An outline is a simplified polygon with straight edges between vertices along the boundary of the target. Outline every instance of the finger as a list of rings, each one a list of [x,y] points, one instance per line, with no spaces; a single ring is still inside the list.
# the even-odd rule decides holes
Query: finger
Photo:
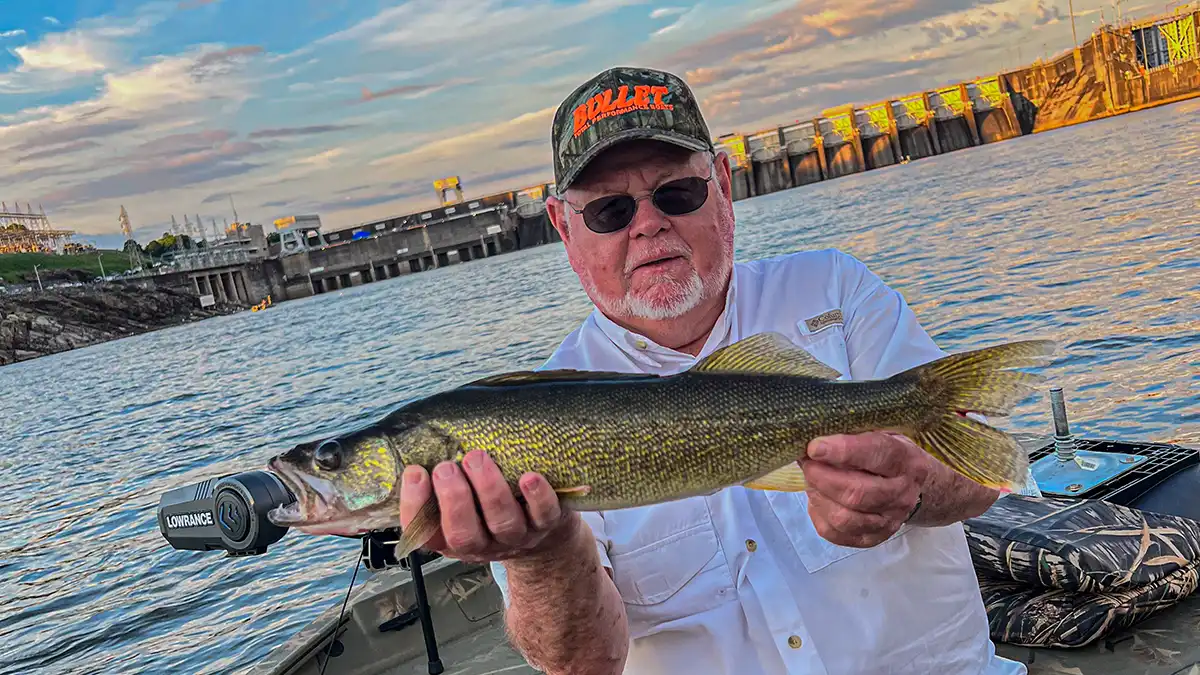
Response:
[[[402,476],[402,486],[400,494],[400,509],[401,531],[405,530],[426,501],[434,498],[433,488],[427,471],[420,465],[407,465],[404,470]],[[422,548],[429,550],[440,551],[446,548],[446,543],[440,529]]]
[[[906,476],[884,477],[853,469],[842,469],[814,460],[802,460],[801,465],[809,487],[842,506],[855,511],[895,516],[896,512],[907,513],[919,490],[916,482]]]
[[[489,539],[477,510],[473,492],[465,476],[455,462],[445,461],[440,463],[434,468],[432,480],[433,486],[438,499],[442,518],[442,532],[447,545],[453,550],[465,553],[473,553],[481,551],[487,546]]]
[[[856,435],[835,435],[813,439],[805,450],[808,458],[842,468],[852,468],[883,476],[896,476],[905,473],[915,462],[917,447],[893,435],[880,432],[870,432]]]
[[[478,499],[485,523],[493,538],[500,543],[509,546],[513,546],[521,542],[528,535],[528,526],[524,511],[514,496],[510,487],[497,466],[487,453],[476,450],[468,453],[463,460],[464,471]]]
[[[818,493],[810,494],[809,505],[810,517],[818,534],[830,542],[845,546],[870,546],[885,540],[899,529],[899,525],[893,520],[877,514],[865,514],[847,509]]]
[[[530,472],[523,474],[519,481],[519,485],[525,498],[528,515],[534,529],[542,531],[547,530],[559,523],[563,515],[563,511],[559,502],[558,497],[544,477],[539,474]]]

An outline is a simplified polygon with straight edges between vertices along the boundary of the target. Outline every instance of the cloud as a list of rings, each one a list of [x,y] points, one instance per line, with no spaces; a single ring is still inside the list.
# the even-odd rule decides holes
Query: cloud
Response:
[[[314,135],[347,130],[356,128],[360,125],[348,124],[325,124],[300,127],[276,128],[269,128],[257,130],[249,134],[249,138],[279,138]]]
[[[101,145],[93,140],[80,140],[47,150],[43,150],[20,156],[15,160],[19,163],[40,159],[61,157],[61,156],[78,152],[92,148],[98,147]]]
[[[135,120],[119,119],[88,123],[84,117],[82,123],[72,123],[77,120],[45,120],[3,130],[6,133],[0,134],[0,143],[10,138],[22,139],[8,147],[14,150],[22,151],[88,139],[102,138],[137,128],[138,124]]]
[[[1053,6],[1047,7],[1042,0],[1036,0],[1033,8],[1034,16],[1033,25],[1036,26],[1050,25],[1066,19],[1059,7]]]
[[[393,96],[402,96],[410,98],[422,97],[447,88],[475,82],[477,80],[459,79],[453,79],[445,82],[437,83],[402,85],[374,92],[363,86],[358,102],[367,102]]]
[[[688,9],[680,7],[663,7],[654,9],[649,15],[651,19],[658,19],[680,14],[685,12]]]
[[[519,178],[529,179],[529,183],[535,176],[539,179],[550,180],[547,163],[543,162],[513,169],[506,169],[475,175],[469,174],[464,177],[464,182],[469,181],[483,185],[493,185],[514,183]]]
[[[61,22],[56,18],[52,16],[44,16],[43,19],[44,21],[53,25],[61,25]]]
[[[222,140],[223,134],[215,134],[208,143],[203,141],[203,134],[169,137],[161,143],[148,143],[138,148],[126,158],[131,163],[130,167],[113,174],[50,192],[40,199],[49,206],[60,208],[119,197],[129,197],[178,187],[182,185],[199,185],[215,179],[232,177],[248,172],[262,165],[243,161],[264,149],[253,142],[233,142]]]
[[[963,15],[943,20],[927,22],[920,25],[920,29],[924,32],[928,39],[923,49],[972,39],[978,37],[1012,31],[1021,27],[1017,17],[1009,13],[1000,14],[989,8],[975,15]]]
[[[501,139],[509,143],[520,140],[531,140],[548,136],[556,105],[521,115],[513,119],[478,127],[473,130],[456,133],[452,131],[448,137],[421,144],[412,150],[384,157],[372,162],[372,166],[387,167],[425,163],[446,165],[444,160],[478,154],[478,148],[499,146]]]
[[[535,0],[517,5],[500,0],[414,0],[389,8],[344,30],[318,40],[319,44],[352,41],[368,49],[388,49],[402,47],[407,53],[421,52],[442,55],[453,49],[455,56],[467,62],[474,62],[473,57],[491,54],[503,47],[534,43],[565,29],[580,26],[627,6],[644,4],[644,0],[587,0],[566,4],[545,0]]]
[[[164,20],[160,5],[150,4],[142,6],[133,16],[121,18],[104,16],[82,20],[70,30],[45,33],[38,41],[9,50],[18,60],[17,66],[6,73],[0,73],[0,93],[21,94],[59,91],[67,87],[86,82],[95,82],[98,76],[125,68],[125,55],[130,49],[129,40],[141,35]],[[60,25],[55,19],[52,25]]]
[[[241,68],[242,59],[262,49],[199,44],[180,54],[153,56],[138,66],[115,63],[100,76],[98,90],[92,97],[70,103],[29,108],[9,116],[0,126],[0,151],[19,155],[19,162],[0,166],[0,184],[13,185],[19,193],[38,200],[57,212],[56,219],[79,231],[112,227],[110,218],[101,219],[91,214],[116,209],[116,200],[142,196],[133,203],[145,210],[148,200],[166,210],[179,202],[178,190],[202,189],[205,182],[246,174],[265,165],[272,146],[250,139],[244,140],[215,121],[234,114],[252,95],[254,85]],[[90,35],[130,33],[127,25],[106,24],[92,27]]]
[[[331,199],[315,199],[311,197],[281,199],[263,203],[261,207],[276,209],[278,213],[286,207],[288,211],[301,212],[334,213],[353,211],[400,202],[422,196],[428,196],[432,199],[434,194],[431,182],[407,180],[394,182],[381,188],[374,186],[358,186],[333,193],[339,197]],[[373,219],[382,219],[388,216],[377,213]],[[356,192],[365,192],[364,194],[352,195]]]
[[[237,63],[246,57],[257,55],[263,52],[263,47],[255,45],[245,45],[205,53],[193,63],[190,72],[193,78],[197,81],[226,74],[236,68]]]
[[[891,29],[955,12],[989,2],[985,0],[866,0],[849,4],[843,0],[815,0],[798,4],[742,27],[720,33],[681,48],[662,59],[667,69],[686,72],[690,83],[691,73],[706,73],[711,81],[726,80],[738,75],[756,73],[757,64],[820,47],[878,34]]]
[[[17,72],[29,72],[41,70],[60,71],[67,74],[90,73],[105,70],[107,58],[103,53],[103,45],[99,44],[84,33],[75,32],[49,34],[36,44],[19,47],[12,50],[21,62]]]
[[[11,30],[0,32],[0,39],[16,37],[27,35],[25,29],[15,29]]]

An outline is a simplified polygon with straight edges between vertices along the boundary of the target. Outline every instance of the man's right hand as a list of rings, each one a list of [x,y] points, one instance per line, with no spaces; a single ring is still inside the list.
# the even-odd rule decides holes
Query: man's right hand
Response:
[[[441,529],[423,547],[449,557],[471,562],[490,562],[534,555],[553,548],[557,544],[571,541],[574,530],[584,524],[576,512],[561,507],[557,496],[544,477],[536,473],[527,473],[520,478],[519,485],[526,502],[524,509],[515,497],[494,461],[483,451],[472,451],[464,457],[461,469],[456,462],[446,461],[435,466],[432,479],[423,467],[411,465],[405,468],[401,493],[401,528],[406,528],[422,505],[435,493],[441,513]]]

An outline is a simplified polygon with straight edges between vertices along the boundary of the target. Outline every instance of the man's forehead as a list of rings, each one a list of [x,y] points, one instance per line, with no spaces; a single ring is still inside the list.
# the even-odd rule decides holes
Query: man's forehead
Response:
[[[592,191],[626,184],[634,174],[656,180],[688,169],[696,160],[698,153],[670,144],[657,141],[633,141],[610,148],[595,158],[583,171],[571,187],[583,191]]]

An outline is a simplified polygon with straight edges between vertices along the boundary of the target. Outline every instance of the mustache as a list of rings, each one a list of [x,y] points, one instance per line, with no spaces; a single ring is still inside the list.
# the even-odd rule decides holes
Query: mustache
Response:
[[[679,245],[657,245],[650,249],[640,252],[635,255],[627,257],[624,271],[627,275],[642,265],[664,259],[674,257],[680,257],[690,260],[691,254],[691,249],[681,244]]]

